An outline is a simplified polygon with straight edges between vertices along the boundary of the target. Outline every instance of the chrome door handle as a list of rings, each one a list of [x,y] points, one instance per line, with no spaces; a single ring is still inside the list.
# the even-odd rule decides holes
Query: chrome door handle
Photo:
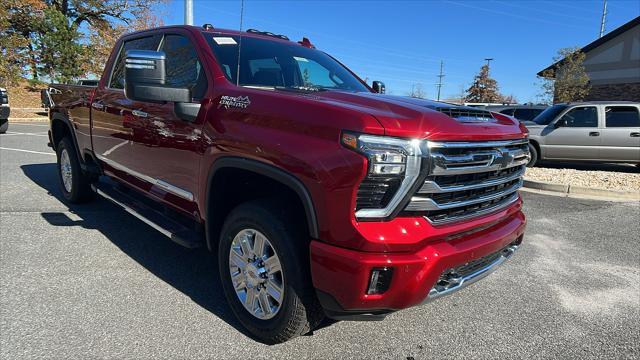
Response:
[[[630,132],[630,137],[640,137],[640,132],[632,132],[631,134]]]
[[[589,136],[596,137],[600,135],[600,133],[598,132],[589,132]]]
[[[106,107],[103,104],[95,102],[94,101],[91,105],[94,109],[98,110],[102,110]]]
[[[149,115],[147,113],[139,110],[132,110],[132,115],[139,117],[145,118]]]

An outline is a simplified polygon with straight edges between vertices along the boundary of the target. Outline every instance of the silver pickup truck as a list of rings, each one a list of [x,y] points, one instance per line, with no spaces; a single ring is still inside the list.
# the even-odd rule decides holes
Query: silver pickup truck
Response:
[[[535,165],[539,160],[587,161],[629,163],[640,164],[640,103],[619,101],[621,102],[590,102],[557,104],[548,108],[532,121],[524,123],[530,132],[530,149],[531,159],[529,166]]]

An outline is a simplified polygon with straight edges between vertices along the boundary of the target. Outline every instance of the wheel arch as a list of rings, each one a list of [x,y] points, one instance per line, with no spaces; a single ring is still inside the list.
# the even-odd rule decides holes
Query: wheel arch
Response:
[[[280,168],[263,162],[240,157],[228,156],[216,160],[210,170],[207,181],[206,196],[206,216],[205,227],[207,248],[211,250],[215,249],[215,244],[220,231],[222,219],[218,218],[213,221],[209,220],[216,215],[216,199],[220,192],[214,191],[213,186],[216,183],[223,171],[241,171],[261,177],[269,179],[292,192],[296,197],[303,209],[309,236],[315,239],[319,238],[319,232],[317,218],[312,198],[306,186],[296,177],[292,174]]]
[[[74,129],[70,121],[66,115],[59,113],[53,113],[51,117],[51,132],[52,148],[57,151],[57,146],[60,141],[67,135],[69,135],[75,149],[77,157],[80,161],[81,165],[84,165],[84,158],[81,153],[79,148]]]

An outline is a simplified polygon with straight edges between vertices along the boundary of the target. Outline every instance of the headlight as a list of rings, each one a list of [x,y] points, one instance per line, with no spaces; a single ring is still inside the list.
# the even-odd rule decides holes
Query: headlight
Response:
[[[356,202],[356,217],[362,219],[381,219],[389,217],[395,210],[419,177],[420,172],[422,155],[424,150],[420,140],[412,140],[389,137],[342,132],[341,141],[343,145],[366,156],[368,160],[368,171],[358,190]]]

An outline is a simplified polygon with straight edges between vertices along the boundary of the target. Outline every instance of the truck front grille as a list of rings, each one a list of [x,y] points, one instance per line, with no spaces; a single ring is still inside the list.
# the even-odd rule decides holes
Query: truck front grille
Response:
[[[404,213],[423,216],[434,225],[449,223],[484,215],[500,210],[514,203],[518,199],[517,190],[521,187],[526,164],[529,160],[528,139],[485,142],[451,142],[429,143],[429,174],[404,209]]]

